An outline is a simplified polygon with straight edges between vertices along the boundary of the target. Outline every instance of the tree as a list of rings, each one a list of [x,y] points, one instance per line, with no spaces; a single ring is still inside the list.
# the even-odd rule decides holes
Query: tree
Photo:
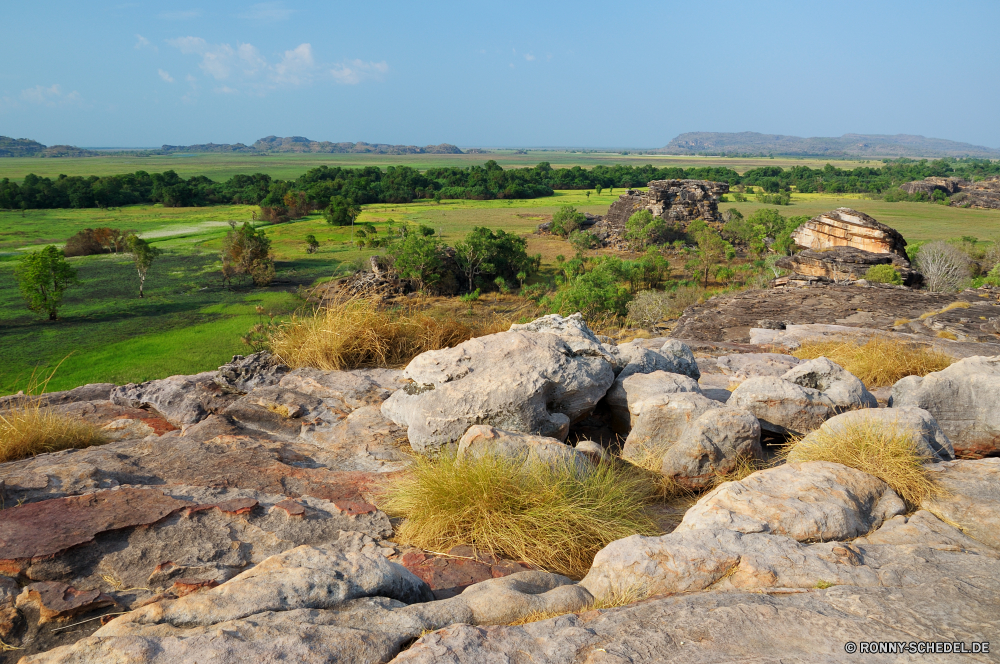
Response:
[[[699,266],[703,271],[703,286],[707,286],[710,268],[720,261],[726,256],[729,245],[718,233],[709,227],[706,228],[697,233],[698,255],[698,260]]]
[[[231,222],[231,230],[227,232],[222,248],[223,281],[231,286],[232,278],[236,276],[240,284],[248,275],[256,286],[268,285],[274,276],[274,263],[270,251],[270,241],[263,229],[256,229],[247,221],[239,228],[235,222]]]
[[[126,240],[126,246],[131,254],[140,280],[139,295],[140,299],[144,297],[143,289],[145,280],[149,269],[155,259],[162,253],[160,249],[151,245],[137,235],[131,233]]]
[[[310,254],[316,253],[319,247],[319,242],[313,234],[309,234],[305,237],[306,249],[307,253]]]
[[[953,292],[962,288],[971,276],[969,258],[957,248],[943,241],[938,240],[922,246],[916,256],[916,267],[923,274],[927,290],[935,292]]]
[[[597,195],[600,196],[603,189],[603,188],[601,184],[596,184],[595,186],[595,190]]]
[[[415,282],[418,289],[422,291],[429,286],[436,284],[442,277],[444,262],[442,246],[433,236],[427,236],[420,233],[408,233],[404,239],[394,247],[392,254],[394,258],[394,267],[400,277]]]
[[[589,202],[589,197],[591,196],[591,192],[589,190],[585,192],[585,194]]]
[[[495,284],[495,277],[501,277],[508,281],[518,278],[517,274],[523,271],[526,275],[538,270],[535,261],[526,254],[526,240],[514,234],[499,230],[494,231],[484,227],[476,227],[466,237],[464,241],[456,245],[456,260],[460,269],[468,280],[469,291],[473,291],[475,276],[488,275],[493,278]]]
[[[31,311],[48,314],[49,320],[57,320],[57,310],[61,306],[64,291],[71,285],[79,284],[76,271],[66,260],[63,252],[54,246],[50,245],[41,250],[24,255],[19,260],[15,272],[20,291]]]
[[[343,196],[337,196],[331,197],[329,206],[324,210],[324,217],[329,224],[339,226],[353,225],[356,218],[361,213],[361,208],[354,201]]]
[[[550,229],[553,234],[559,235],[565,237],[574,231],[579,229],[586,218],[583,214],[578,212],[574,207],[566,205],[561,207],[554,215],[551,224]]]
[[[492,271],[492,267],[488,262],[488,249],[480,243],[465,241],[455,244],[455,259],[458,266],[467,279],[469,293],[473,292],[475,278],[484,272]]]

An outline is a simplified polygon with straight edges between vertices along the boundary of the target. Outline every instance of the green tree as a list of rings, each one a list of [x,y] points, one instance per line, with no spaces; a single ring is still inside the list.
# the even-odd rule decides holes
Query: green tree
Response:
[[[405,238],[393,248],[394,266],[400,277],[414,282],[418,289],[422,291],[440,281],[443,275],[444,259],[442,246],[433,236],[429,236],[418,233],[408,233]]]
[[[595,190],[597,195],[600,196],[603,189],[603,188],[601,184],[596,184],[595,186]]]
[[[484,227],[476,227],[466,237],[464,241],[456,245],[456,260],[460,269],[467,279],[469,291],[473,291],[475,278],[480,275],[492,277],[494,282],[496,277],[502,277],[506,281],[512,281],[517,278],[518,273],[523,272],[527,275],[537,271],[538,267],[535,260],[526,254],[526,240],[514,234],[499,230],[494,231]]]
[[[274,276],[274,264],[270,249],[270,241],[263,229],[255,229],[248,221],[238,228],[235,222],[231,222],[231,227],[223,241],[222,258],[222,270],[224,283],[231,285],[234,276],[241,285],[248,276],[256,286],[268,285]]]
[[[635,249],[641,249],[664,240],[667,232],[666,222],[660,217],[654,217],[649,210],[643,209],[632,214],[626,222],[625,238],[630,241]]]
[[[319,242],[316,237],[312,234],[308,234],[305,238],[306,248],[307,253],[311,254],[316,253],[319,247]]]
[[[698,252],[698,261],[700,269],[703,271],[703,286],[707,286],[708,278],[711,268],[725,258],[729,245],[718,233],[709,227],[700,231],[697,236]]]
[[[329,206],[324,211],[323,216],[329,224],[337,226],[345,226],[352,225],[361,211],[360,206],[356,205],[354,201],[343,196],[338,195],[331,197]]]
[[[551,224],[550,229],[553,234],[559,235],[565,237],[574,231],[579,229],[586,218],[583,214],[578,212],[574,207],[567,205],[562,207],[554,215]]]
[[[156,258],[162,253],[160,249],[150,244],[135,234],[130,234],[126,240],[126,245],[127,249],[132,256],[134,264],[140,279],[139,295],[140,299],[144,297],[144,283],[149,269]]]
[[[31,252],[21,257],[15,269],[15,273],[20,291],[31,311],[48,314],[49,320],[57,320],[57,310],[61,306],[64,291],[70,286],[80,283],[75,270],[66,260],[63,252],[54,246],[50,245],[38,251]]]

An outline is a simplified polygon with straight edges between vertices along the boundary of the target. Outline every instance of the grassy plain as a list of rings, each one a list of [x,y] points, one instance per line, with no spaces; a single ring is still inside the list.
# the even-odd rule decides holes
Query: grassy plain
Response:
[[[828,160],[804,158],[741,158],[632,154],[624,155],[614,152],[575,152],[551,150],[528,150],[525,155],[513,150],[498,150],[483,154],[439,155],[305,154],[244,155],[236,154],[180,154],[143,157],[115,156],[77,158],[0,158],[0,177],[19,182],[29,173],[54,178],[60,174],[73,175],[108,175],[137,171],[158,172],[173,170],[183,177],[202,175],[217,181],[223,181],[238,173],[265,173],[279,179],[294,179],[308,170],[322,165],[350,167],[405,165],[422,170],[433,167],[481,165],[492,158],[506,168],[532,166],[547,160],[555,167],[562,167],[624,164],[635,166],[653,164],[659,167],[672,166],[727,166],[741,173],[759,166],[780,166],[786,168],[798,165],[820,168],[829,162],[843,168],[853,168],[860,165],[880,165],[881,162],[849,160]]]
[[[254,208],[247,206],[220,206],[208,208],[163,208],[159,206],[138,206],[112,210],[46,210],[0,213],[0,394],[18,389],[37,366],[44,371],[70,355],[48,387],[58,390],[94,381],[131,382],[212,369],[247,349],[238,338],[260,319],[255,309],[258,305],[282,318],[307,303],[296,293],[302,288],[329,277],[375,252],[350,245],[350,228],[329,227],[319,214],[294,222],[266,227],[276,258],[277,278],[270,288],[225,290],[221,285],[218,253],[229,221],[250,220]],[[58,322],[47,323],[25,309],[13,277],[14,260],[24,250],[50,243],[59,245],[80,229],[105,225],[136,229],[166,252],[152,267],[146,284],[147,298],[138,299],[136,273],[126,258],[111,256],[72,258],[84,284],[69,290]],[[384,233],[390,218],[395,222],[422,223],[437,229],[445,242],[454,243],[477,225],[528,235],[528,253],[542,253],[544,270],[551,270],[556,254],[572,255],[569,244],[557,238],[529,234],[564,203],[592,213],[604,213],[620,192],[588,196],[582,191],[561,191],[552,197],[521,201],[450,201],[366,206],[358,221],[374,223]],[[973,235],[985,240],[1000,234],[1000,211],[966,210],[925,203],[887,203],[857,196],[793,195],[792,205],[779,208],[784,215],[812,215],[841,206],[854,207],[897,229],[910,241]],[[317,254],[306,254],[303,238],[311,232],[321,242]],[[747,215],[762,205],[749,203],[722,203],[721,208],[735,207]]]

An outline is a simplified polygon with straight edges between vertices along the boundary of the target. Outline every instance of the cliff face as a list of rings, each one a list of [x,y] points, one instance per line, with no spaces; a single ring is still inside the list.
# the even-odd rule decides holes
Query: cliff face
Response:
[[[605,218],[607,225],[614,229],[624,229],[625,224],[630,216],[641,209],[648,209],[652,214],[674,222],[688,222],[699,218],[710,222],[719,221],[718,206],[719,197],[729,191],[728,184],[701,180],[681,180],[674,179],[652,181],[648,183],[648,190],[644,192],[630,190],[611,206]]]

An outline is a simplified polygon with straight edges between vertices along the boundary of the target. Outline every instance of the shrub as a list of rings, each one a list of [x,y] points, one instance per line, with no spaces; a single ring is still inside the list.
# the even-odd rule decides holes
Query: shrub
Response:
[[[443,279],[445,272],[444,249],[440,242],[432,236],[417,232],[410,232],[390,252],[394,259],[394,267],[401,278],[412,281],[420,291],[434,286]]]
[[[649,290],[639,292],[628,305],[627,311],[629,320],[636,325],[647,327],[665,319],[674,318],[682,314],[685,309],[698,301],[704,295],[705,290],[698,286],[680,286],[667,291]]]
[[[643,209],[632,214],[626,222],[625,239],[629,240],[635,248],[641,249],[651,244],[656,244],[665,241],[669,232],[666,222],[660,217],[654,217],[649,210]]]
[[[598,240],[596,236],[587,231],[573,231],[568,238],[569,243],[580,253],[598,247]]]
[[[653,497],[653,488],[644,476],[627,465],[612,461],[596,464],[590,472],[581,473],[566,465],[552,465],[543,462],[521,461],[493,455],[457,459],[454,454],[444,453],[433,459],[418,456],[410,471],[387,487],[381,505],[389,514],[406,519],[397,531],[399,541],[435,551],[463,544],[577,578],[585,575],[598,551],[612,541],[635,534],[652,535],[658,530],[645,508]]]
[[[60,415],[44,408],[39,397],[26,396],[22,399],[16,399],[0,412],[0,464],[30,457],[39,454],[103,444],[109,440],[93,425],[81,420]]]
[[[865,278],[868,282],[902,285],[903,281],[901,276],[895,268],[891,264],[873,265],[865,272]]]
[[[561,207],[559,211],[554,214],[551,224],[550,229],[553,234],[559,235],[565,237],[571,234],[573,231],[578,230],[586,218],[583,214],[578,212],[574,207],[566,205]]]
[[[959,249],[943,241],[935,241],[921,246],[916,256],[916,267],[924,275],[926,289],[935,292],[953,292],[962,288],[969,280],[971,275],[969,258]]]
[[[627,306],[632,297],[627,287],[616,280],[615,276],[606,270],[596,269],[570,278],[559,291],[548,297],[551,312],[565,314],[581,312],[585,315],[591,315],[601,312],[611,312],[621,315],[627,314]]]
[[[294,316],[271,333],[268,345],[274,354],[291,367],[313,367],[326,370],[344,370],[367,367],[396,367],[404,365],[423,351],[452,347],[471,338],[509,329],[510,321],[498,316],[480,318],[472,325],[460,322],[448,315],[440,318],[425,314],[409,314],[396,310],[384,310],[368,300],[350,300],[314,311],[311,315]]]
[[[256,229],[246,221],[242,226],[237,226],[235,222],[230,222],[231,228],[227,233],[223,241],[222,258],[222,266],[223,281],[230,285],[234,276],[241,285],[247,277],[251,278],[254,284],[260,286],[269,284],[274,275],[273,259],[270,250],[270,241],[263,229]]]
[[[947,368],[953,362],[952,358],[925,348],[893,339],[887,336],[877,335],[862,343],[857,340],[804,343],[792,353],[796,357],[807,360],[825,356],[859,378],[867,387],[881,387],[890,386],[903,377],[911,375],[922,376]]]
[[[882,479],[902,498],[912,505],[919,505],[922,500],[938,491],[923,463],[929,460],[918,451],[914,432],[896,423],[870,417],[860,417],[833,427],[826,425],[797,441],[792,442],[782,451],[788,462],[827,461],[848,466]]]

